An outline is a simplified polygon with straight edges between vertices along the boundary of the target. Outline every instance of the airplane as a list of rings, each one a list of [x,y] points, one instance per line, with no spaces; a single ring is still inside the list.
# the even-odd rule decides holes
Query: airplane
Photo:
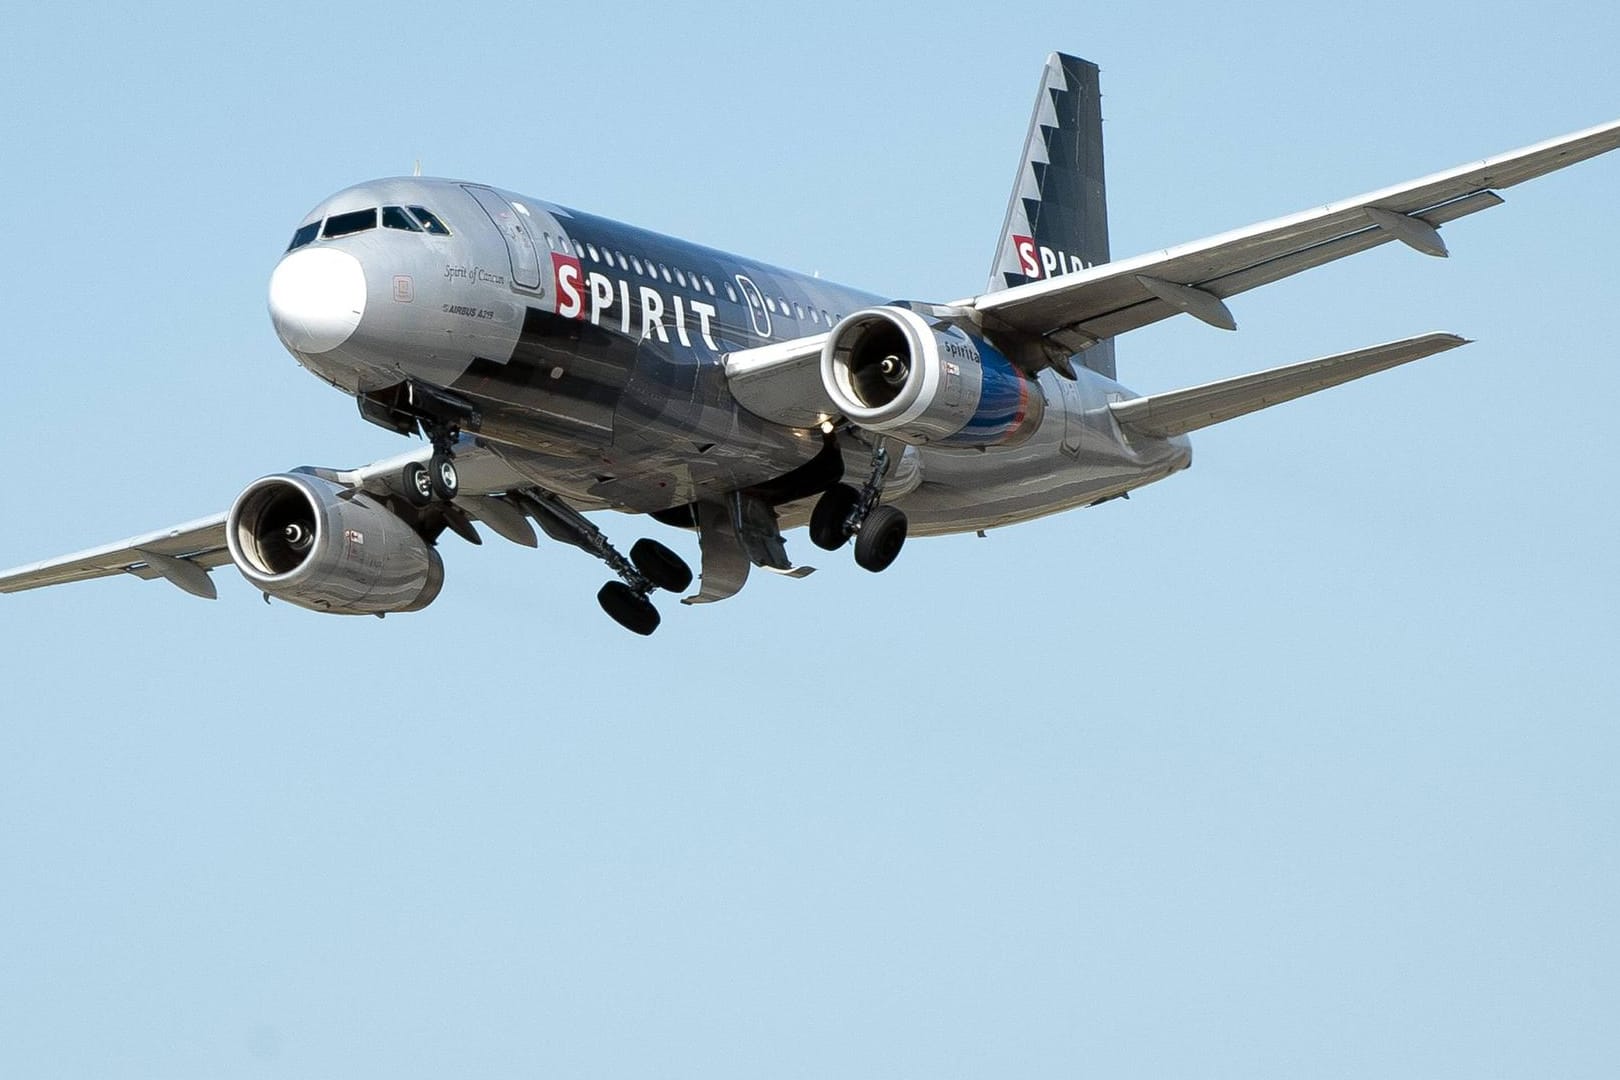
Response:
[[[1466,344],[1457,334],[1430,333],[1169,392],[1138,396],[1116,381],[1115,337],[1180,314],[1233,331],[1232,296],[1391,241],[1432,257],[1448,254],[1440,227],[1503,202],[1499,190],[1620,147],[1620,121],[1232,232],[1115,262],[1109,251],[1098,67],[1056,52],[1045,63],[986,290],[944,303],[882,297],[480,183],[410,176],[364,182],[328,197],[301,219],[269,282],[269,316],[280,341],[302,366],[355,399],[364,420],[425,441],[413,450],[354,470],[302,467],[253,480],[226,512],[0,573],[0,593],[126,573],[215,599],[212,570],[230,563],[263,595],[323,613],[384,615],[427,608],[444,584],[438,541],[447,532],[481,543],[474,521],[515,544],[537,546],[538,531],[601,559],[615,576],[598,591],[599,606],[625,629],[647,636],[661,624],[654,593],[686,593],[695,577],[681,556],[649,537],[622,553],[587,513],[612,509],[697,533],[701,578],[687,605],[733,597],[756,567],[799,578],[811,571],[790,558],[785,533],[803,527],[820,550],[850,547],[858,567],[877,573],[892,565],[909,537],[982,531],[1118,498],[1190,466],[1189,432]]]

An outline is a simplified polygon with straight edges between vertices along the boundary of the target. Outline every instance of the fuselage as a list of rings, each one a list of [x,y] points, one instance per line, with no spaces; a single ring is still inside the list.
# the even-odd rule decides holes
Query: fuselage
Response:
[[[270,310],[280,339],[301,364],[364,403],[411,383],[439,388],[479,409],[477,435],[529,480],[584,507],[654,514],[771,483],[812,460],[825,446],[822,430],[791,428],[756,417],[732,398],[721,361],[728,352],[828,333],[844,316],[889,299],[503,190],[457,181],[411,177],[375,181],[340,191],[307,214],[271,280]],[[1097,372],[1078,367],[1073,381],[1046,370],[1037,378],[1039,422],[1014,445],[961,449],[908,445],[895,454],[885,498],[906,510],[914,535],[966,531],[998,526],[1108,499],[1186,467],[1191,461],[1187,440],[1130,438],[1114,421],[1106,405],[1134,394]],[[871,446],[854,432],[838,436],[850,469],[865,469]],[[802,523],[809,503],[782,505],[783,526]]]

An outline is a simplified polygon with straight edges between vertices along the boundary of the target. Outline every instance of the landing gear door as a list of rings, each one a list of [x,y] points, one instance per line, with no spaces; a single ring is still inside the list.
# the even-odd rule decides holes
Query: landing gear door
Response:
[[[464,184],[465,189],[478,201],[501,233],[508,251],[514,284],[524,289],[539,289],[541,281],[538,251],[525,220],[525,208],[504,198],[492,189]]]

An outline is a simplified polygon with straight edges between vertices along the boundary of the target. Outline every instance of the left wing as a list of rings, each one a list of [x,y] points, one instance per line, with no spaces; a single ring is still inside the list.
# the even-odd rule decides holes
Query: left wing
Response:
[[[1046,339],[1056,360],[1100,341],[1184,311],[1220,328],[1235,329],[1235,322],[1223,299],[1397,239],[1426,254],[1446,255],[1438,226],[1503,202],[1497,191],[1620,147],[1620,120],[1406,183],[1188,244],[958,301],[952,306],[967,309],[988,331],[1003,329]]]
[[[1442,256],[1448,252],[1437,231],[1440,225],[1504,202],[1494,189],[1509,187],[1620,147],[1620,120],[1396,186],[1180,246],[986,294],[933,309],[940,316],[967,317],[993,339],[998,331],[1044,345],[1044,356],[1017,358],[1030,366],[1053,365],[1066,372],[1069,357],[1098,342],[1185,311],[1220,328],[1236,329],[1225,298],[1391,241],[1400,241],[1426,254]],[[729,386],[739,403],[762,418],[795,427],[812,428],[838,412],[823,386],[818,364],[827,333],[732,352],[723,359]]]

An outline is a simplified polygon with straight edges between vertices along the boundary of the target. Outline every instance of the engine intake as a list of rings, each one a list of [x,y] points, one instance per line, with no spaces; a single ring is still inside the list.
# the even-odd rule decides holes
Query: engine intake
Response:
[[[844,318],[830,333],[820,358],[823,386],[841,413],[858,426],[912,443],[970,447],[1016,444],[1029,436],[1040,425],[1045,403],[1038,387],[986,341],[952,325],[932,325],[916,312],[896,305],[860,310]]]
[[[372,497],[311,475],[289,473],[265,477],[253,483],[237,498],[226,519],[227,544],[234,563],[249,582],[271,596],[316,611],[344,614],[373,614],[421,610],[436,598],[443,583],[443,566],[439,555],[412,527]]]

